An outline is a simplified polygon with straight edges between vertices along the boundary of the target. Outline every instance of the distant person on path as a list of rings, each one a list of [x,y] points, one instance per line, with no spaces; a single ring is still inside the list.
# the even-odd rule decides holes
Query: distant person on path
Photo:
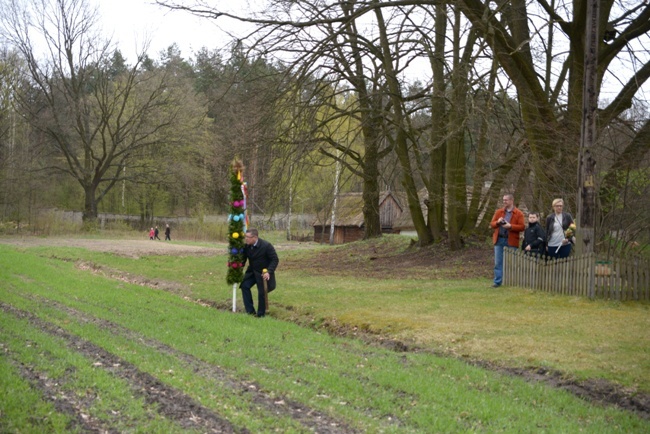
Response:
[[[528,216],[528,226],[524,232],[524,238],[522,248],[527,254],[534,254],[538,256],[545,254],[545,249],[544,249],[546,238],[545,232],[539,223],[540,215],[536,212],[530,212]]]
[[[279,263],[279,259],[275,250],[272,244],[258,237],[258,230],[251,228],[246,231],[245,237],[244,258],[244,265],[248,260],[248,267],[244,275],[243,280],[240,286],[246,313],[260,317],[264,317],[266,312],[266,307],[264,289],[264,281],[267,281],[268,293],[276,288],[275,271]],[[252,285],[257,285],[258,295],[258,308],[256,313],[251,292],[251,291]]]
[[[564,204],[563,199],[558,198],[553,200],[552,204],[553,212],[547,216],[546,223],[547,247],[547,254],[549,258],[559,259],[568,257],[571,252],[573,239],[567,239],[565,232],[574,221],[570,213],[564,212]]]
[[[150,229],[149,234],[149,238],[150,240],[154,240],[154,238],[155,232],[153,227],[151,228]]]
[[[165,240],[171,241],[170,234],[171,234],[171,230],[169,226],[169,224],[167,224],[165,230]]]
[[[491,221],[490,225],[493,230],[493,239],[495,256],[494,279],[492,287],[495,288],[502,286],[503,276],[503,256],[505,247],[516,249],[519,247],[520,232],[525,231],[525,221],[523,212],[514,206],[514,196],[511,194],[505,194],[502,199],[505,207],[497,209]]]
[[[159,235],[159,230],[157,226],[156,226],[154,230],[154,237],[156,240],[160,240]]]

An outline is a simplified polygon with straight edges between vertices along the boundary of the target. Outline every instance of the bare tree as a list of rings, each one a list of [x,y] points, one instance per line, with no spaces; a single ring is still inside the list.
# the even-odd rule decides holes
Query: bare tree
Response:
[[[584,88],[585,31],[589,23],[586,16],[587,0],[552,2],[542,0],[532,3],[521,0],[491,3],[478,0],[461,0],[458,5],[489,45],[495,57],[516,87],[532,155],[534,175],[545,188],[540,190],[536,203],[541,206],[557,195],[565,196],[576,189],[577,157],[580,134]],[[631,2],[620,0],[605,0],[601,5],[596,88],[591,90],[598,96],[603,83],[618,84],[619,91],[598,113],[598,130],[600,131],[629,109],[641,88],[650,76],[650,59],[647,48],[650,25],[650,4],[646,2]],[[614,162],[613,168],[639,164],[643,159],[637,157],[648,152],[650,145],[643,123],[636,130],[636,138],[630,142],[629,151],[621,154],[621,159]],[[631,58],[633,67],[622,67]],[[562,65],[557,65],[555,59],[563,60]],[[568,198],[572,203],[575,198],[571,194]]]
[[[576,2],[573,22],[556,12],[572,8],[540,1],[485,2],[470,0],[459,3],[439,1],[361,0],[343,1],[278,1],[257,3],[264,6],[254,12],[228,10],[202,1],[177,3],[163,0],[157,3],[217,20],[234,19],[256,27],[248,36],[256,48],[286,57],[300,77],[318,76],[323,87],[350,90],[356,94],[358,111],[336,114],[358,118],[364,144],[363,153],[330,139],[323,151],[335,159],[337,149],[366,183],[366,227],[372,229],[375,210],[373,190],[378,191],[376,179],[381,178],[382,158],[395,156],[383,152],[394,150],[399,168],[413,222],[422,245],[440,238],[446,229],[453,248],[461,247],[461,235],[474,231],[485,209],[490,207],[502,189],[525,184],[529,207],[548,206],[549,198],[574,192],[581,101],[582,67],[583,1]],[[628,8],[627,14],[615,15],[610,0],[606,9],[614,19],[609,27],[620,28],[620,36],[609,37],[601,58],[601,71],[623,52],[624,41],[642,36],[647,30],[646,5]],[[600,112],[609,120],[621,114],[648,75],[643,65],[625,85],[616,101]],[[404,72],[412,61],[429,56],[433,79],[409,94]],[[645,140],[635,140],[630,151],[646,152]],[[426,187],[428,219],[423,216],[421,187]],[[533,10],[549,19],[531,19]],[[429,115],[430,123],[424,128],[422,120]],[[557,31],[564,32],[565,38],[557,38]],[[517,98],[510,91],[514,86]]]
[[[165,140],[165,130],[172,127],[179,108],[174,102],[174,93],[167,87],[165,74],[159,71],[149,72],[140,70],[142,56],[131,66],[116,74],[111,61],[112,55],[111,44],[97,35],[98,19],[96,10],[91,9],[87,0],[34,0],[27,2],[11,0],[8,7],[2,10],[2,33],[5,39],[21,53],[26,63],[26,71],[34,89],[34,98],[20,100],[33,124],[41,133],[46,145],[51,147],[58,157],[52,160],[50,168],[67,174],[80,184],[84,193],[83,218],[88,223],[97,219],[97,205],[117,182],[135,171],[124,171],[138,150],[158,145]]]
[[[372,58],[380,52],[378,39],[364,35],[362,17],[372,11],[367,2],[335,2],[330,5],[309,1],[280,1],[266,3],[263,12],[256,15],[243,12],[237,15],[223,12],[219,6],[212,6],[202,2],[195,2],[191,7],[172,2],[157,2],[172,8],[186,10],[198,15],[219,19],[226,16],[256,26],[256,32],[250,34],[249,44],[264,54],[274,54],[290,65],[288,69],[294,78],[302,83],[309,95],[300,99],[317,111],[324,107],[332,108],[330,119],[320,119],[312,127],[313,134],[310,147],[318,140],[323,153],[339,161],[362,179],[363,185],[365,237],[369,238],[381,235],[378,205],[379,199],[379,162],[392,150],[387,140],[384,119],[385,106],[391,103],[385,97],[382,61]],[[335,138],[321,134],[329,122],[343,115],[341,107],[329,102],[332,89],[344,93],[355,92],[354,106],[345,105],[345,115],[359,120],[358,136],[363,144],[362,149],[352,149],[349,145],[357,140],[346,140],[343,144]],[[314,97],[320,98],[316,105]]]
[[[300,96],[285,98],[293,104],[301,104],[297,114],[301,119],[286,124],[311,132],[310,137],[293,143],[293,152],[286,148],[285,156],[308,155],[308,152],[295,152],[296,147],[317,143],[322,153],[339,162],[362,180],[365,237],[381,235],[378,204],[380,184],[393,185],[392,173],[398,174],[421,246],[441,237],[447,220],[454,247],[460,247],[460,235],[467,223],[466,182],[467,157],[465,150],[469,78],[477,52],[474,47],[475,35],[471,33],[462,57],[460,31],[455,35],[455,65],[445,53],[447,7],[439,2],[411,2],[366,0],[317,2],[308,0],[263,2],[256,11],[229,11],[227,5],[215,6],[202,1],[180,3],[162,0],[157,3],[217,20],[232,19],[254,26],[256,30],[248,35],[250,46],[285,60],[298,87],[294,92]],[[436,96],[431,98],[429,84],[415,94],[409,93],[405,72],[418,57],[427,57],[427,47],[436,45]],[[421,134],[413,128],[413,118],[431,108],[433,102],[437,111],[429,111],[431,135],[428,149],[419,149]],[[328,133],[332,124],[343,118],[353,119],[347,139]],[[423,186],[428,189],[430,210],[428,222],[424,215],[420,190]],[[442,20],[431,21],[431,7],[437,4]],[[444,206],[447,188],[453,197],[451,208]],[[460,17],[457,13],[455,29],[460,29]],[[340,104],[341,98],[352,103]],[[445,220],[445,207],[450,216]],[[447,93],[452,87],[453,95]]]

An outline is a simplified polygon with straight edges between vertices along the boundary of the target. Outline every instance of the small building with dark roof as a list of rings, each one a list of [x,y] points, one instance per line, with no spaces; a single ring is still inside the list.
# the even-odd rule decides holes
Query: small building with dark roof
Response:
[[[365,233],[363,213],[363,202],[362,193],[346,193],[338,196],[334,216],[334,244],[341,244],[356,241],[363,239]],[[385,191],[380,194],[379,203],[379,209],[381,229],[383,233],[393,233],[393,223],[402,215],[404,208],[395,194],[389,191]],[[318,220],[313,224],[314,230],[314,241],[322,243],[329,243],[332,218],[331,212],[324,223]]]

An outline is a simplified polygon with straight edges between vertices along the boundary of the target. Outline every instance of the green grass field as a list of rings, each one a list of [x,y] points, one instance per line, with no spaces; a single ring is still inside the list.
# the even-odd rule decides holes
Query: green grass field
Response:
[[[0,432],[209,432],[460,432],[637,433],[650,432],[650,421],[630,411],[586,401],[565,390],[466,362],[478,360],[505,367],[545,367],[577,380],[605,380],[629,391],[650,392],[649,305],[641,303],[628,304],[550,296],[514,287],[488,291],[485,280],[429,279],[420,273],[412,279],[373,278],[336,272],[314,275],[302,266],[330,247],[302,246],[280,249],[279,289],[271,294],[270,317],[260,319],[230,312],[232,289],[225,284],[225,251],[217,249],[214,255],[124,255],[67,247],[15,247],[0,245]],[[419,351],[397,352],[353,337],[355,332],[381,340],[399,340]],[[345,337],[328,333],[324,327],[345,329]],[[400,240],[388,240],[402,249]]]

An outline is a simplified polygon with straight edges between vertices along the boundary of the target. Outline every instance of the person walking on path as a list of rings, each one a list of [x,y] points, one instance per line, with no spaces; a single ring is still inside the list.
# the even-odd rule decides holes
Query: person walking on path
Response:
[[[154,236],[155,234],[153,226],[152,228],[150,228],[149,234],[149,238],[150,240],[154,240]]]
[[[159,230],[157,226],[156,226],[154,230],[154,239],[159,240],[160,240],[159,235]]]
[[[170,230],[169,224],[167,224],[165,230],[165,240],[167,241],[171,241],[170,235],[171,233],[171,228]]]
[[[244,263],[248,262],[248,267],[245,272],[243,279],[240,285],[241,291],[246,313],[260,317],[264,317],[267,309],[265,298],[266,291],[271,292],[276,288],[275,271],[279,263],[279,259],[273,245],[267,241],[259,238],[257,229],[251,228],[245,232]],[[252,285],[257,285],[258,295],[258,307],[256,312],[254,305],[251,291]]]
[[[497,209],[491,221],[490,225],[493,230],[493,240],[495,256],[494,279],[492,287],[496,288],[502,285],[503,277],[503,263],[504,247],[517,249],[519,245],[520,232],[525,231],[525,224],[523,212],[514,206],[514,196],[511,194],[504,194],[503,199],[504,207]]]

